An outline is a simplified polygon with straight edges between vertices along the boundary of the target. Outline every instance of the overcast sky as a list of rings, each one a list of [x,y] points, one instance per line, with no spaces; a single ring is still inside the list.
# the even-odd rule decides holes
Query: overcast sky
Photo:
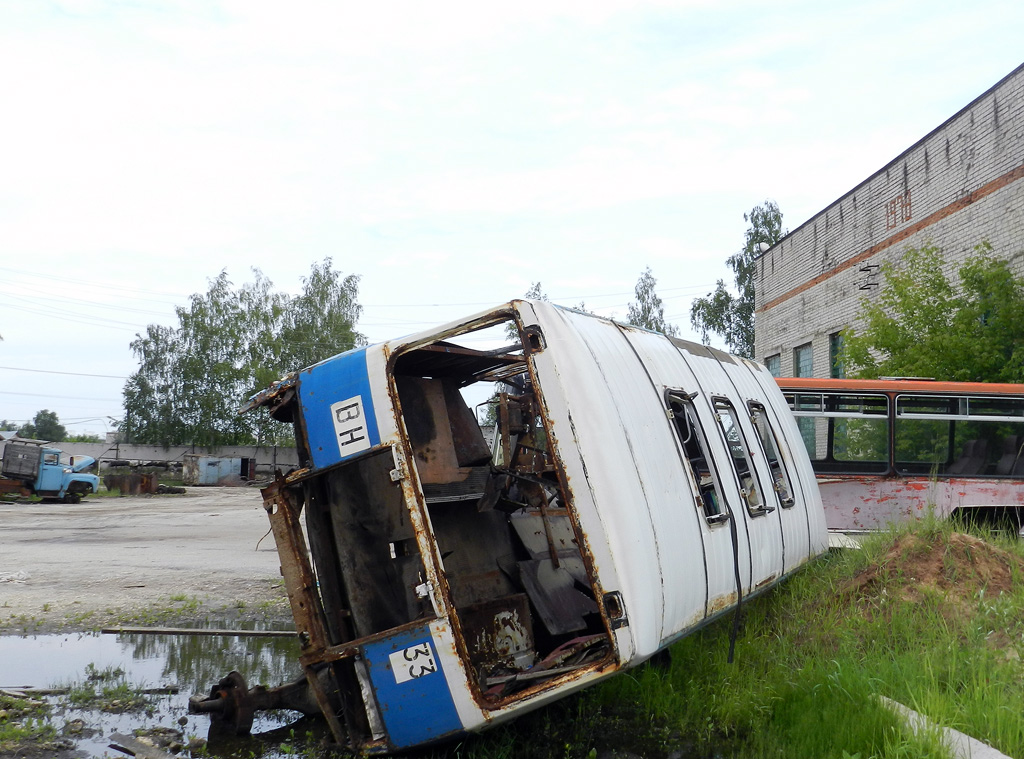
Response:
[[[148,323],[176,324],[173,310],[225,268],[236,285],[249,281],[256,266],[281,290],[296,293],[312,262],[331,256],[340,272],[360,275],[361,331],[373,342],[428,328],[522,295],[537,280],[554,301],[624,317],[638,276],[650,265],[670,319],[690,338],[689,305],[721,278],[732,281],[723,261],[743,245],[744,212],[771,197],[792,230],[902,152],[1021,63],[1024,3],[1013,1],[714,2],[633,0],[494,3],[91,0],[0,0],[0,418],[23,423],[43,408],[55,411],[71,431],[103,434],[120,416],[123,381],[138,366],[128,344]]]

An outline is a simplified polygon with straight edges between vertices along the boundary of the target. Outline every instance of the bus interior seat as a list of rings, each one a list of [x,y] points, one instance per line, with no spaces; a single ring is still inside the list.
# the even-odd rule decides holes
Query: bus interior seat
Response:
[[[960,456],[947,470],[947,474],[975,475],[983,473],[987,462],[988,441],[983,439],[973,439],[966,441]]]
[[[1011,475],[1019,475],[1024,472],[1024,452],[1021,451],[1022,444],[1020,436],[1014,435],[1007,435],[1003,441],[1003,453],[996,465],[996,474],[1008,476]]]

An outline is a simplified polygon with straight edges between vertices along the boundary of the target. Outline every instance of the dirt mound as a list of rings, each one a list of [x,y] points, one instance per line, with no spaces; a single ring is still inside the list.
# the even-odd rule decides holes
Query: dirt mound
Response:
[[[938,599],[942,605],[944,615],[958,616],[975,609],[980,598],[991,598],[1013,591],[1014,576],[1024,574],[1024,560],[976,537],[960,533],[953,533],[948,536],[939,535],[932,543],[915,534],[900,536],[879,562],[864,569],[840,588],[841,593],[855,596],[862,602],[877,601],[880,595],[894,596],[909,603],[921,603],[925,598]]]

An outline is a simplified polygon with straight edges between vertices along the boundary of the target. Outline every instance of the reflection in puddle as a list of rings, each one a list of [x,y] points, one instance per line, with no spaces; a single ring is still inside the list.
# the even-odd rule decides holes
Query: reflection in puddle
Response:
[[[292,637],[260,637],[77,633],[20,637],[0,636],[0,689],[19,688],[54,689],[85,683],[91,673],[120,670],[124,673],[122,680],[136,690],[177,687],[177,693],[170,695],[146,695],[147,708],[124,714],[114,714],[96,709],[68,707],[66,697],[58,695],[45,697],[55,708],[50,720],[59,732],[75,720],[83,720],[84,729],[69,736],[87,756],[126,756],[108,747],[112,733],[132,734],[137,729],[169,728],[183,732],[186,745],[191,737],[206,738],[210,720],[205,716],[188,714],[188,698],[193,695],[205,695],[230,670],[238,670],[250,685],[276,686],[302,676],[298,661],[298,641]],[[294,712],[258,713],[252,733],[267,733],[295,722],[301,715]],[[258,740],[249,739],[241,748],[244,756],[282,756],[276,749],[264,749]],[[230,748],[223,753],[213,744],[206,751],[214,756],[232,756]],[[254,628],[233,621],[232,626]]]

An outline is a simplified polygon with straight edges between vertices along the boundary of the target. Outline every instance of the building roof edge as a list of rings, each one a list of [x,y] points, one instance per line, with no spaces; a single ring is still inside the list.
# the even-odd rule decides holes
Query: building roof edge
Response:
[[[808,225],[830,209],[836,206],[868,184],[875,178],[892,167],[932,137],[992,94],[1010,79],[1024,71],[1024,63],[1022,63],[985,91],[972,100],[952,115],[870,175],[789,232],[767,250],[754,257],[755,262],[770,253],[794,234]]]

